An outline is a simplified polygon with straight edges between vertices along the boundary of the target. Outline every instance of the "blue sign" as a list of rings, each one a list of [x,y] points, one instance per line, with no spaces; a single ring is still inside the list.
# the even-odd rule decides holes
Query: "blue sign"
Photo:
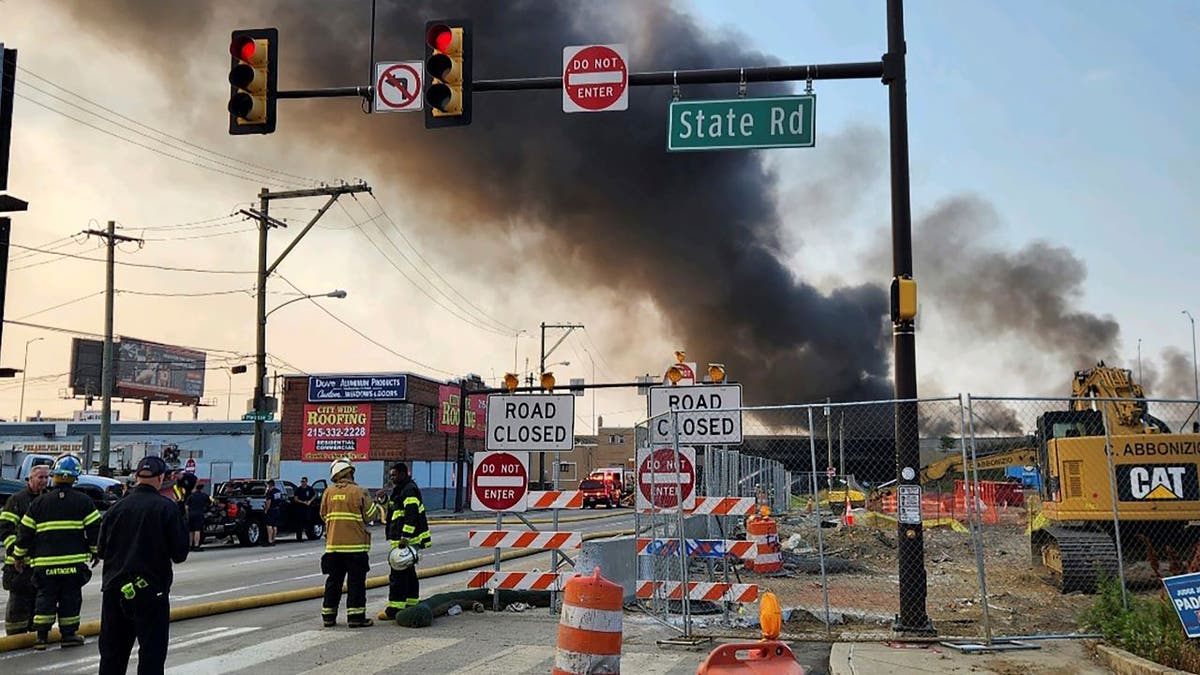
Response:
[[[405,401],[407,392],[407,375],[402,373],[366,374],[323,376],[315,375],[309,377],[308,401],[313,403],[324,402],[364,402]]]
[[[1189,638],[1200,637],[1200,572],[1163,578],[1165,588]]]
[[[691,539],[686,539],[687,552],[689,556],[704,558],[723,558],[729,555],[725,540]],[[677,555],[679,551],[679,539],[653,539],[645,550],[643,555],[672,556]]]

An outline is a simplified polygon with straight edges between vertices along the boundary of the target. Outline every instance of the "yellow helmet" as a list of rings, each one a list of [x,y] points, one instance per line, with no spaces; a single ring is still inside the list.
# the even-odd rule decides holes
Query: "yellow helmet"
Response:
[[[354,468],[352,463],[348,458],[342,457],[333,461],[330,466],[330,476],[331,480],[336,480],[340,474],[348,470],[352,471]]]

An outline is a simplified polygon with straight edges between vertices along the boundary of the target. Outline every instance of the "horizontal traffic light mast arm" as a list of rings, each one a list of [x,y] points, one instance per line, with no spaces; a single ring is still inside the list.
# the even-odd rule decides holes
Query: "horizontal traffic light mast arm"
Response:
[[[629,74],[629,86],[658,86],[678,84],[712,84],[750,82],[773,82],[842,79],[863,79],[882,78],[885,72],[884,62],[875,62],[772,66],[761,67],[663,71]],[[473,87],[474,92],[562,89],[562,76],[488,80],[475,80]]]
[[[572,385],[568,384],[557,384],[549,389],[534,385],[519,387],[512,390],[513,393],[536,393],[550,391],[558,391],[565,392],[594,389],[631,388],[664,386],[662,382],[654,381],[638,382],[601,383]],[[497,393],[510,393],[506,387],[494,387],[492,388],[469,389],[468,394],[473,396]],[[737,380],[727,380],[722,384],[737,384]],[[695,386],[707,386],[712,383],[704,382]]]
[[[277,98],[284,99],[322,98],[343,97],[354,97],[371,98],[373,94],[371,86],[353,86],[349,87],[339,87],[316,89],[307,89],[283,91],[277,92]]]

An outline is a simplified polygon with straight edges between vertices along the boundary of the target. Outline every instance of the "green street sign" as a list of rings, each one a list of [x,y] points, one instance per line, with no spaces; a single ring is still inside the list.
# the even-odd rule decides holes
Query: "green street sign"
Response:
[[[245,413],[242,417],[242,421],[273,421],[273,413],[264,411],[252,411]]]
[[[674,101],[670,104],[667,151],[698,151],[800,147],[813,147],[815,143],[815,94],[789,96],[693,101]]]

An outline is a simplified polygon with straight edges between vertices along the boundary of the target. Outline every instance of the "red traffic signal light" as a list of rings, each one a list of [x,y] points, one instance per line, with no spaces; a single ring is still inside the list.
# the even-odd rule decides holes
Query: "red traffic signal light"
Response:
[[[231,64],[228,79],[231,89],[230,97],[227,108],[229,113],[229,133],[233,135],[274,133],[276,124],[277,73],[278,63],[278,31],[274,28],[233,31],[230,44]]]
[[[469,125],[471,121],[471,97],[472,33],[470,20],[438,20],[426,22],[425,31],[425,69],[426,73],[425,106],[425,128]]]

